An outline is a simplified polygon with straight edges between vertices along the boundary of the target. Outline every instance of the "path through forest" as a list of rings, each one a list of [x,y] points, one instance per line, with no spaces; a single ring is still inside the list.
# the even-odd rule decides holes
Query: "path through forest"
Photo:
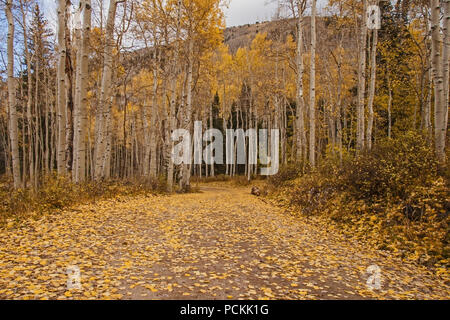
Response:
[[[387,298],[448,298],[450,293],[449,285],[423,267],[398,261],[387,254],[348,240],[328,229],[325,224],[291,216],[263,199],[250,195],[249,188],[220,185],[204,185],[199,193],[159,196],[126,197],[83,206],[55,215],[51,215],[0,231],[0,298],[63,299],[82,298],[145,299],[332,299]],[[382,290],[370,291],[366,284],[368,276],[366,269],[372,265],[377,265],[381,268]],[[82,290],[68,290],[66,269],[69,265],[79,267],[81,276]]]

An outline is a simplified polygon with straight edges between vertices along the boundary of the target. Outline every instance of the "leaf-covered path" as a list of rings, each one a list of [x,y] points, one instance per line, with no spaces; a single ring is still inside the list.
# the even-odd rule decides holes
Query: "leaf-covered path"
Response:
[[[277,207],[249,194],[249,189],[221,186],[204,186],[201,193],[165,196],[122,198],[86,205],[55,215],[51,215],[0,231],[0,298],[29,299],[88,299],[92,298],[131,299],[347,299],[374,298],[433,298],[448,299],[450,295],[448,280],[444,275],[437,276],[420,266],[404,263],[386,254],[353,242],[328,229],[326,225],[290,216]],[[366,284],[368,276],[366,269],[372,265],[378,265],[381,270],[381,290],[370,291]],[[66,269],[69,265],[79,267],[81,275],[81,290],[68,290]]]

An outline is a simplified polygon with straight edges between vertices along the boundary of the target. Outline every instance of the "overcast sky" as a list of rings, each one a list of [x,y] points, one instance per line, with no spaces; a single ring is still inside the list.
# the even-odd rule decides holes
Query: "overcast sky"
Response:
[[[246,24],[251,24],[257,21],[262,21],[271,20],[277,6],[276,1],[268,0],[231,0],[231,2],[228,9],[225,9],[226,22],[228,27]]]
[[[229,8],[224,10],[225,12],[227,26],[234,26],[246,24],[252,24],[259,21],[271,20],[277,6],[276,3],[277,0],[231,0],[230,3]],[[53,22],[57,19],[56,11],[56,0],[39,0],[43,5],[43,10],[47,18]]]
[[[227,27],[242,25],[247,24],[252,24],[258,21],[270,21],[275,14],[279,0],[230,0],[229,8],[224,10],[225,14]],[[317,0],[317,8],[319,14],[322,8],[328,3],[328,0]],[[289,15],[289,12],[281,12],[282,16]],[[309,8],[310,2],[309,0],[306,14],[309,14]]]

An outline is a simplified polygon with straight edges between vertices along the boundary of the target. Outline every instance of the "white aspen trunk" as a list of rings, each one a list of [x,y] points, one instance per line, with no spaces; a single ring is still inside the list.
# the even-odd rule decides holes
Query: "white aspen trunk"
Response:
[[[36,119],[36,123],[34,133],[34,158],[33,162],[34,166],[33,170],[35,173],[34,180],[30,180],[30,184],[33,184],[35,190],[37,190],[39,170],[38,172],[39,156],[39,147],[38,149],[39,141],[40,122],[38,95],[39,97],[39,83],[40,65],[38,57],[35,57],[35,70],[36,74],[35,79],[35,92],[34,107]]]
[[[16,86],[14,76],[14,24],[12,10],[12,0],[6,0],[5,9],[8,24],[7,45],[7,56],[8,94],[9,116],[9,129],[11,152],[14,187],[18,190],[22,185],[20,174],[20,164],[18,138],[18,123],[16,103]]]
[[[368,150],[372,150],[372,137],[374,118],[374,111],[373,109],[375,93],[376,83],[376,67],[377,69],[376,60],[377,53],[378,35],[378,30],[374,29],[373,32],[372,46],[371,55],[371,74],[369,91],[368,108],[368,115],[367,134],[366,138],[367,142],[367,146]]]
[[[49,118],[49,87],[50,89],[48,78],[48,70],[46,70],[45,75],[45,96],[46,98],[45,107],[45,151],[44,160],[45,174],[49,175],[50,171],[50,152],[51,144],[49,136],[49,132],[50,128],[49,127],[50,123]]]
[[[337,131],[338,149],[339,148],[340,163],[342,166],[343,156],[343,142],[342,125],[341,121],[342,105],[342,89],[343,85],[342,66],[342,37],[341,40],[339,44],[339,48],[338,71],[338,77],[337,96],[338,94],[337,103],[337,113],[336,117]]]
[[[31,62],[31,56],[28,45],[28,41],[27,18],[25,9],[23,5],[23,1],[20,1],[20,5],[21,9],[22,17],[23,41],[24,45],[25,56],[27,68],[27,110],[26,108],[27,116],[27,125],[28,147],[28,155],[24,151],[24,157],[23,166],[26,167],[27,163],[26,156],[28,156],[29,164],[29,175],[30,181],[34,181],[34,163],[33,154],[32,131],[32,98],[33,94],[32,93],[33,89],[31,75],[31,69],[32,71]],[[26,184],[26,177],[24,173],[23,179]],[[25,173],[27,169],[23,168],[23,172]]]
[[[172,69],[173,69],[172,77],[171,82],[171,91],[170,112],[169,131],[170,135],[172,134],[175,129],[176,123],[175,105],[176,103],[176,89],[178,70],[179,46],[178,42],[180,35],[181,9],[181,0],[178,0],[177,9],[177,22],[175,51],[174,56]],[[167,138],[170,140],[169,161],[168,167],[167,178],[168,191],[172,192],[173,188],[174,178],[174,165],[172,155],[174,144],[171,135]]]
[[[315,91],[316,63],[316,6],[316,0],[312,0],[311,29],[311,49],[310,82],[310,93],[309,116],[310,135],[309,144],[309,161],[311,166],[315,167],[316,163],[315,152],[315,109],[316,95]]]
[[[445,145],[446,129],[445,125],[448,105],[445,105],[444,79],[443,61],[441,55],[441,45],[442,39],[440,31],[440,18],[441,8],[439,0],[431,0],[431,20],[432,42],[432,54],[433,76],[435,91],[435,145],[437,157],[441,163],[445,163]]]
[[[82,3],[80,3],[80,6],[75,15],[74,21],[75,29],[74,33],[75,39],[74,45],[76,53],[75,81],[74,100],[74,127],[73,154],[72,175],[72,179],[75,183],[77,180],[79,175],[78,164],[78,160],[80,159],[79,148],[80,124],[81,115],[80,112],[81,81],[81,38],[81,16],[80,18],[81,11],[81,7]]]
[[[430,142],[432,141],[433,129],[431,120],[432,100],[432,94],[433,90],[432,85],[433,81],[432,78],[431,65],[431,61],[430,61],[428,73],[427,71],[427,87],[428,93],[426,101],[425,112],[425,128],[427,135],[428,141]]]
[[[190,132],[192,120],[191,121],[192,115],[192,90],[193,68],[193,58],[194,40],[189,38],[188,47],[188,63],[187,67],[186,92],[186,99],[184,117],[184,128]],[[190,174],[191,176],[190,168],[190,164],[183,163],[182,189],[188,190],[190,186]]]
[[[211,129],[213,129],[213,113],[212,104],[210,104],[209,113],[210,130]],[[213,158],[213,154],[211,152],[210,158],[211,168],[210,166],[211,173],[210,173],[213,178],[215,175],[215,166],[213,162],[212,163]],[[208,165],[206,165],[206,175],[208,175]]]
[[[447,131],[448,123],[448,118],[449,96],[449,92],[450,62],[449,60],[450,56],[450,0],[443,0],[444,12],[443,26],[444,42],[443,51],[444,85],[444,90],[445,100],[444,111],[445,109],[444,122],[445,120],[444,127]],[[446,133],[445,131],[444,144],[446,139]]]
[[[27,180],[27,170],[30,170],[27,166],[27,146],[26,139],[27,135],[25,131],[26,118],[25,110],[23,110],[21,114],[21,119],[23,124],[21,129],[22,137],[22,146],[23,162],[21,174],[22,179],[25,183]],[[20,100],[24,99],[23,88],[23,84],[24,80],[23,77],[23,73],[21,70],[20,76],[20,80],[21,80],[18,86],[20,94],[19,98]],[[7,111],[6,114],[10,114]]]
[[[74,76],[72,64],[72,57],[73,47],[71,41],[71,37],[69,28],[67,24],[65,29],[66,35],[66,79],[66,103],[67,107],[66,108],[66,167],[68,172],[72,174],[73,179],[74,139],[74,81]],[[66,18],[67,20],[71,13],[69,11],[70,5],[68,5],[66,9]]]
[[[426,48],[427,56],[426,54],[427,64],[427,69],[426,73],[425,78],[427,90],[427,94],[424,107],[424,129],[426,133],[428,142],[431,144],[432,140],[433,130],[431,121],[432,99],[433,86],[432,71],[432,57],[429,50],[430,46],[429,45],[431,38],[427,35],[431,33],[430,23],[427,18],[426,23],[427,36],[426,43]]]
[[[89,78],[88,66],[89,52],[89,39],[91,28],[91,4],[90,0],[85,0],[81,5],[80,9],[83,11],[82,34],[81,45],[79,57],[80,57],[79,76],[78,119],[78,135],[76,140],[77,144],[77,154],[76,159],[77,168],[76,170],[77,174],[75,182],[79,183],[86,180],[86,145],[87,123],[87,89]]]
[[[157,57],[158,53],[158,49],[155,45],[154,53],[153,76],[153,93],[151,114],[150,125],[150,178],[156,178],[157,172],[157,140],[156,138],[157,130],[156,126],[157,124],[156,120],[158,111],[157,97],[158,89],[158,61]],[[155,43],[156,41],[156,31],[155,33]],[[147,163],[144,165],[146,166],[149,164]]]
[[[96,126],[95,131],[97,135],[95,141],[96,155],[94,172],[95,180],[100,180],[104,178],[103,164],[105,163],[106,154],[105,149],[106,149],[107,131],[108,125],[106,122],[110,119],[109,115],[111,106],[111,84],[112,78],[113,50],[114,44],[113,39],[114,27],[114,23],[117,5],[117,0],[110,0],[106,28],[105,38],[104,63],[102,77],[100,99],[96,116]]]
[[[367,19],[366,15],[367,7],[367,0],[363,0],[363,10],[361,18],[360,42],[359,45],[359,56],[358,79],[358,90],[357,113],[357,150],[361,150],[364,148],[365,144],[364,138],[365,134],[365,97],[366,75],[366,58],[367,36]]]
[[[163,117],[163,125],[164,123],[163,132],[163,147],[162,160],[165,171],[167,171],[169,165],[170,151],[171,153],[170,147],[171,143],[170,142],[170,128],[169,120],[170,122],[169,111],[169,107],[167,103],[167,80],[168,79],[164,78],[163,85],[162,103]]]
[[[391,113],[393,97],[392,96],[392,86],[389,71],[389,67],[388,70],[387,76],[388,90],[388,96],[389,94],[388,103],[388,136],[389,140],[391,138],[392,124],[392,117]]]
[[[298,11],[297,32],[297,43],[296,62],[297,68],[296,109],[296,160],[301,162],[303,151],[304,145],[306,142],[305,136],[304,119],[304,103],[303,80],[304,69],[303,60],[303,10],[300,1],[297,4]]]
[[[144,177],[148,177],[149,175],[150,152],[150,143],[151,145],[150,138],[150,126],[149,121],[148,106],[146,100],[144,100],[143,109],[144,135],[144,144],[145,142],[144,150],[143,169],[143,173]]]
[[[58,128],[57,147],[57,172],[61,175],[65,174],[66,170],[66,163],[65,159],[66,151],[66,91],[65,76],[66,54],[66,18],[66,0],[58,0],[58,58],[57,81],[57,124]]]
[[[108,108],[108,111],[104,119],[105,141],[105,149],[102,166],[102,178],[105,179],[110,179],[111,157],[112,136],[111,125],[111,108],[114,97],[115,96],[111,96]]]
[[[169,134],[167,138],[170,141],[168,153],[168,167],[167,178],[168,192],[172,192],[173,188],[174,178],[174,166],[172,154],[174,146],[173,139],[172,141],[171,135],[175,129],[176,123],[175,107],[176,99],[176,87],[177,77],[174,75],[172,75],[171,86],[171,99],[170,104],[169,127]],[[174,60],[174,70],[176,70],[177,56]]]

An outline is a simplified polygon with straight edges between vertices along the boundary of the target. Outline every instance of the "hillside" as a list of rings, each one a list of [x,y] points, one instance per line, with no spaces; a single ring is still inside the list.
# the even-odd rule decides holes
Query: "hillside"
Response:
[[[267,37],[272,40],[285,39],[289,34],[296,38],[296,21],[293,19],[282,19],[284,20],[268,21],[252,24],[247,24],[245,25],[232,27],[225,29],[224,36],[225,42],[233,53],[239,48],[249,46],[251,42],[256,36],[259,33],[267,33]],[[304,22],[304,32],[306,38],[309,38],[310,21],[310,17],[305,17]],[[318,21],[318,27],[320,28],[324,25]]]

